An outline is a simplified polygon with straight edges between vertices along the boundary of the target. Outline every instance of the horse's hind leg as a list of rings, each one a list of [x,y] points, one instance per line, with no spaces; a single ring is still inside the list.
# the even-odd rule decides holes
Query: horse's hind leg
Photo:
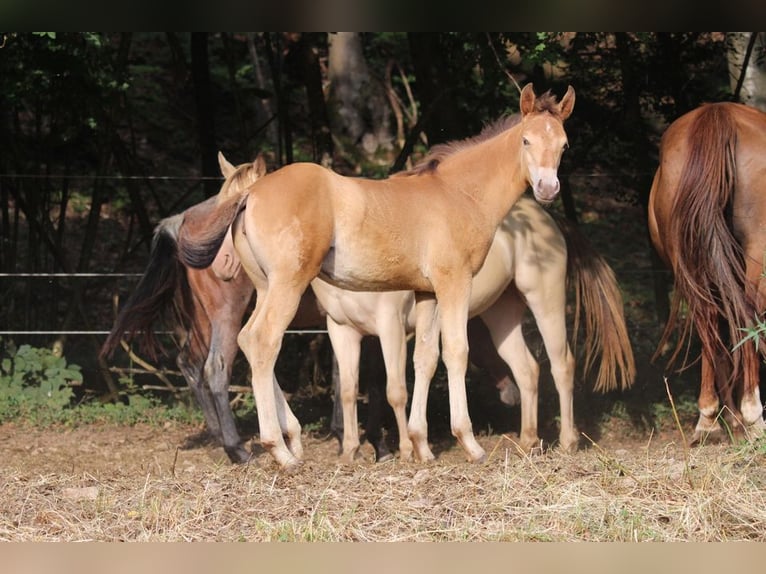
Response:
[[[726,439],[719,421],[720,411],[720,404],[716,386],[716,367],[708,357],[703,353],[701,361],[701,383],[698,404],[700,414],[691,443],[693,445],[709,442],[716,442]]]
[[[566,452],[574,452],[578,449],[579,435],[574,422],[574,409],[573,405],[575,361],[567,340],[567,334],[565,308],[566,295],[563,291],[563,281],[562,290],[557,297],[538,298],[529,296],[526,302],[534,316],[544,344],[551,366],[551,373],[559,396],[560,410],[560,427],[559,438],[560,448]]]
[[[357,404],[358,390],[360,350],[362,335],[354,328],[336,323],[332,318],[327,316],[327,329],[338,364],[340,387],[340,394],[343,416],[343,438],[340,459],[343,464],[351,464],[356,457],[360,444],[358,426]]]
[[[303,291],[307,285],[300,286],[290,282],[281,282],[275,277],[270,277],[268,289],[259,289],[256,301],[256,309],[238,335],[237,340],[250,365],[252,374],[252,384],[258,417],[261,444],[284,470],[293,470],[299,463],[300,452],[291,451],[283,441],[283,425],[293,427],[287,429],[292,447],[300,449],[300,426],[289,408],[274,377],[274,368],[284,334],[295,314]]]
[[[518,386],[521,397],[521,427],[519,435],[519,446],[526,453],[540,452],[540,439],[538,435],[538,391],[539,365],[529,350],[524,339],[522,329],[522,319],[526,307],[523,300],[513,291],[507,291],[481,316],[487,326],[499,354],[506,362],[510,368]]]
[[[439,356],[439,342],[438,309],[435,298],[431,295],[425,294],[416,294],[416,318],[415,341],[413,360],[415,379],[408,425],[408,434],[413,444],[416,457],[421,462],[433,461],[435,458],[428,444],[427,415],[427,402],[430,383],[437,367]]]
[[[413,444],[408,432],[406,407],[408,395],[406,385],[406,361],[407,357],[406,332],[401,311],[386,316],[379,328],[380,342],[386,369],[386,394],[388,401],[394,412],[398,430],[400,459],[407,461],[412,460]]]

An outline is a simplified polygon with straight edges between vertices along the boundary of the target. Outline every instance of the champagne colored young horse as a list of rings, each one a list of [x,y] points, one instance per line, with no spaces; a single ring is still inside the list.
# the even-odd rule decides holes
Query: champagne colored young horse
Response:
[[[674,272],[675,288],[671,310],[659,348],[664,346],[679,320],[680,303],[685,300],[688,309],[671,363],[677,359],[694,328],[701,342],[701,385],[699,399],[700,414],[692,442],[702,441],[709,433],[722,434],[718,418],[722,407],[725,420],[734,433],[754,436],[763,432],[764,422],[759,390],[759,358],[756,345],[750,342],[737,346],[743,338],[742,329],[751,327],[766,307],[766,281],[763,276],[766,246],[766,113],[734,102],[704,105],[675,120],[663,135],[660,150],[660,164],[653,181],[649,201],[649,228],[652,241],[659,254]]]
[[[600,352],[602,359],[595,388],[602,391],[629,387],[635,374],[635,366],[623,313],[621,296],[612,271],[573,228],[560,229],[552,217],[532,199],[521,198],[501,223],[482,267],[473,279],[469,309],[470,316],[480,316],[488,328],[494,345],[513,373],[521,394],[521,428],[519,446],[527,453],[540,446],[537,430],[537,413],[539,366],[526,344],[522,331],[522,319],[527,306],[532,311],[545,346],[560,401],[560,447],[567,451],[575,451],[580,440],[573,419],[574,358],[567,342],[566,311],[566,290],[568,275],[575,288],[577,304],[584,308],[586,329],[586,371]],[[398,421],[400,457],[407,460],[414,446],[407,435],[413,437],[416,457],[423,461],[434,459],[427,442],[426,404],[430,377],[421,377],[415,386],[408,428],[404,423],[407,394],[405,379],[406,336],[415,329],[415,299],[413,291],[357,292],[342,290],[318,279],[311,283],[319,302],[328,311],[328,328],[339,365],[344,428],[342,462],[352,462],[359,447],[356,410],[360,343],[364,335],[379,335],[387,373],[387,394]]]
[[[412,290],[417,292],[415,361],[416,379],[429,369],[430,355],[438,352],[438,332],[442,343],[442,357],[448,372],[451,429],[472,462],[485,459],[485,453],[474,437],[466,402],[465,379],[468,351],[466,328],[472,276],[480,269],[499,223],[530,184],[538,201],[551,203],[559,191],[557,169],[568,139],[562,125],[574,106],[574,90],[570,87],[559,104],[549,93],[537,100],[531,85],[525,86],[520,96],[521,122],[504,131],[469,144],[443,158],[430,160],[429,168],[410,175],[378,180],[345,177],[315,164],[294,163],[255,181],[244,194],[229,193],[231,186],[223,185],[213,217],[196,233],[183,227],[179,236],[179,253],[184,264],[201,268],[211,264],[232,222],[235,248],[257,291],[255,310],[237,338],[250,364],[262,444],[284,470],[295,468],[301,457],[300,428],[272,375],[284,332],[295,314],[302,294],[319,274],[339,287],[355,290]]]
[[[135,289],[123,305],[101,350],[101,356],[110,357],[123,337],[137,342],[140,349],[155,360],[161,347],[153,332],[163,318],[168,318],[180,341],[177,363],[203,412],[209,432],[222,446],[233,463],[249,462],[251,454],[245,447],[239,435],[229,401],[229,388],[232,369],[238,348],[236,338],[242,324],[242,319],[251,301],[255,288],[241,266],[229,233],[211,266],[201,270],[186,267],[177,259],[177,236],[182,225],[194,225],[195,219],[215,208],[214,197],[181,213],[160,221],[155,231],[147,267]],[[501,391],[501,398],[510,404],[519,395],[516,386],[507,377],[488,335],[482,330],[472,330],[471,335],[471,361],[488,370]],[[290,328],[323,328],[326,324],[325,311],[320,307],[312,289],[308,289],[304,294]],[[371,405],[367,433],[379,460],[391,456],[376,419],[382,415]],[[265,173],[265,164],[260,156],[237,181],[244,187]],[[222,174],[231,176],[236,169],[219,154]],[[370,402],[380,410],[383,406],[374,400],[378,390],[374,384],[370,391]],[[340,406],[339,389],[336,389],[338,410]],[[342,413],[332,415],[342,418]]]

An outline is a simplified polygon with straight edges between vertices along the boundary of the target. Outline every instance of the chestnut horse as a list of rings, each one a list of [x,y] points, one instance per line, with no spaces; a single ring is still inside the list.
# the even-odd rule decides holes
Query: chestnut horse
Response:
[[[539,204],[528,198],[521,198],[501,223],[483,265],[473,279],[468,315],[481,318],[488,328],[492,343],[511,370],[521,394],[521,425],[519,447],[527,453],[539,448],[537,417],[539,365],[524,341],[522,322],[527,306],[531,310],[544,343],[560,402],[560,447],[569,453],[577,449],[579,436],[574,423],[573,400],[575,361],[567,341],[566,310],[567,282],[574,287],[578,313],[575,317],[575,335],[578,330],[580,306],[584,313],[586,338],[585,370],[592,366],[598,353],[602,358],[595,386],[600,391],[630,387],[635,374],[635,365],[623,312],[622,298],[611,268],[572,227],[557,223]],[[414,447],[416,457],[423,462],[434,458],[426,440],[419,440],[427,436],[426,405],[430,376],[416,380],[408,426],[405,422],[407,395],[405,376],[406,338],[415,328],[415,299],[413,291],[359,292],[341,289],[316,278],[311,286],[328,316],[327,324],[334,351],[338,358],[344,429],[342,462],[352,462],[359,447],[356,410],[360,343],[364,335],[379,336],[387,373],[387,394],[398,423],[400,458],[409,460]]]
[[[537,98],[530,83],[520,94],[521,120],[509,128],[462,143],[456,152],[428,157],[425,168],[411,174],[379,180],[345,177],[314,163],[293,163],[256,180],[243,194],[235,191],[228,178],[219,193],[216,208],[208,219],[181,229],[178,243],[180,259],[188,266],[203,268],[211,265],[231,224],[236,251],[257,292],[255,309],[237,339],[250,365],[262,445],[285,471],[296,468],[303,454],[299,426],[274,378],[274,368],[284,332],[295,315],[302,295],[317,275],[344,289],[371,291],[411,290],[416,292],[415,378],[430,376],[431,356],[438,357],[439,335],[448,376],[451,429],[471,461],[482,461],[487,454],[475,439],[467,407],[465,384],[468,349],[466,329],[472,277],[481,268],[499,223],[530,184],[537,201],[550,204],[559,192],[557,169],[568,141],[562,124],[572,111],[575,97],[571,86],[559,103],[550,93]]]
[[[734,435],[757,436],[764,430],[763,409],[759,392],[759,346],[744,340],[744,331],[760,318],[766,306],[766,281],[763,275],[766,246],[766,114],[748,106],[732,103],[714,103],[701,106],[675,120],[663,135],[660,148],[660,162],[652,184],[649,200],[649,228],[651,239],[660,256],[673,271],[675,288],[670,313],[657,353],[667,342],[677,323],[681,323],[680,337],[668,364],[673,363],[687,344],[693,328],[701,341],[701,384],[698,404],[700,413],[693,440],[699,443],[710,434],[721,435],[720,413]],[[687,305],[686,317],[679,319],[682,301]]]

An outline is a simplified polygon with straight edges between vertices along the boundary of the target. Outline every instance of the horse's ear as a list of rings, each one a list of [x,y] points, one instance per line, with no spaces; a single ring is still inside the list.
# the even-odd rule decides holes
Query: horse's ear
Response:
[[[266,175],[267,169],[265,160],[262,153],[259,153],[253,163],[253,167],[255,171],[256,177],[260,178]]]
[[[220,150],[218,153],[218,160],[220,169],[223,176],[227,178],[234,172],[236,168],[225,158]]]
[[[559,114],[561,117],[562,121],[567,119],[572,113],[575,101],[575,91],[573,87],[569,85],[566,93],[561,100],[558,105],[559,109]]]
[[[524,116],[533,111],[536,98],[534,91],[533,84],[529,83],[524,86],[521,92],[520,97],[520,109],[522,116]]]

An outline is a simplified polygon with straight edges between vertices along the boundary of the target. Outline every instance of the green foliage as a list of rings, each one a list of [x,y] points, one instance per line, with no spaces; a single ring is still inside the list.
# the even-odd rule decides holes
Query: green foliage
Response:
[[[3,347],[0,362],[0,420],[23,418],[38,424],[48,424],[61,421],[66,418],[66,410],[73,400],[73,391],[70,385],[82,382],[82,374],[78,365],[68,365],[65,358],[55,355],[51,350],[23,345],[18,348],[11,341]]]
[[[179,401],[167,406],[157,397],[143,394],[133,383],[132,379],[122,381],[121,401],[114,403],[102,403],[98,401],[84,401],[77,405],[72,387],[81,384],[84,379],[79,365],[67,364],[66,358],[58,356],[48,349],[22,345],[17,348],[13,342],[0,340],[0,421],[18,420],[34,425],[66,424],[73,425],[98,422],[120,424],[146,423],[159,425],[171,420],[183,422],[198,422],[201,418],[200,412]]]

